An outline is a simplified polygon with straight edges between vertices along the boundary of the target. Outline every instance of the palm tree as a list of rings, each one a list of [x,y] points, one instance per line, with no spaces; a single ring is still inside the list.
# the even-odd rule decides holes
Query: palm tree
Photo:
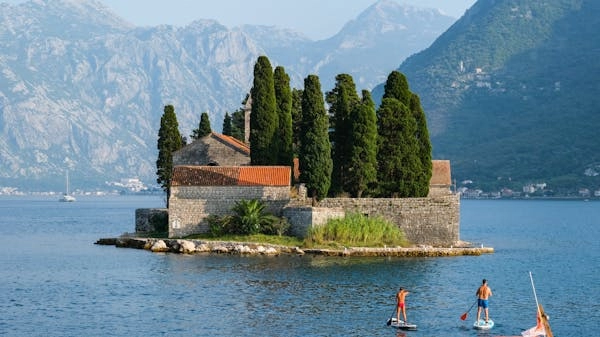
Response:
[[[255,199],[251,200],[239,200],[232,209],[236,213],[233,220],[241,234],[255,234],[260,233],[263,227],[269,226],[278,221],[279,221],[279,218],[265,211],[266,204],[258,200]]]

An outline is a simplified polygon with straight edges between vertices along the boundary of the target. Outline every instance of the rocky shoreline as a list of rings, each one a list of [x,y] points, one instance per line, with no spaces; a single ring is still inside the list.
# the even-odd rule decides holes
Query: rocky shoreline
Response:
[[[399,247],[372,248],[360,247],[350,247],[342,249],[304,249],[279,245],[247,242],[234,242],[199,240],[171,239],[164,239],[133,237],[119,237],[117,238],[101,238],[94,244],[103,245],[111,245],[122,248],[131,248],[148,250],[152,252],[164,252],[184,254],[225,254],[248,255],[264,255],[275,256],[284,254],[291,255],[302,255],[306,254],[328,256],[367,256],[412,257],[430,257],[478,255],[495,253],[492,247],[472,247],[463,242],[458,247],[441,247],[423,246],[403,248]]]

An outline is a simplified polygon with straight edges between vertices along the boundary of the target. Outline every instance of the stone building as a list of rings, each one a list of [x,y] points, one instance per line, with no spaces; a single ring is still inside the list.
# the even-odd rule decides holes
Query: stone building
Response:
[[[281,215],[281,209],[290,202],[290,182],[291,168],[286,166],[185,166],[181,165],[175,167],[173,172],[168,212],[169,230],[169,237],[181,237],[198,233],[207,233],[209,229],[206,219],[209,215],[223,216],[232,213],[232,209],[239,200],[261,200],[266,206],[266,210],[276,215]]]
[[[196,140],[173,154],[174,167],[169,205],[168,214],[168,231],[171,238],[208,232],[209,228],[206,219],[209,215],[224,215],[232,213],[231,209],[237,201],[256,199],[263,201],[271,213],[286,217],[292,225],[292,234],[302,237],[309,228],[323,224],[332,217],[339,217],[349,212],[357,212],[370,216],[381,216],[398,225],[412,243],[440,246],[450,246],[459,242],[460,195],[452,193],[450,164],[449,160],[433,160],[429,194],[427,198],[327,198],[321,201],[317,207],[311,207],[309,199],[291,198],[290,177],[293,169],[286,166],[250,166],[250,149],[245,143],[231,137],[212,132],[209,136]],[[144,224],[143,214],[148,213],[139,211],[140,217],[136,216],[136,230]],[[293,174],[298,174],[296,161]]]
[[[437,195],[447,195],[452,193],[451,189],[452,183],[451,177],[450,160],[432,160],[432,175],[430,180],[429,197]]]
[[[196,140],[173,153],[173,166],[184,165],[209,166],[245,166],[250,165],[250,149],[245,143],[238,140],[236,138],[213,132],[211,134]]]

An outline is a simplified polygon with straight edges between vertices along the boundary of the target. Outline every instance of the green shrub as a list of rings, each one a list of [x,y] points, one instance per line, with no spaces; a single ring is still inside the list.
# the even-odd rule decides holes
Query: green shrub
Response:
[[[208,223],[210,235],[214,237],[229,235],[252,235],[259,234],[276,235],[283,236],[289,229],[290,225],[285,218],[280,218],[265,211],[265,205],[262,201],[255,200],[242,200],[236,203],[232,210],[236,214],[221,217],[214,215],[210,215],[206,220]]]
[[[217,237],[225,234],[225,232],[222,219],[219,217],[215,215],[209,215],[206,219],[209,229],[209,234],[213,237]]]
[[[329,220],[325,225],[311,228],[304,243],[308,246],[320,245],[319,246],[334,244],[340,246],[353,246],[360,247],[404,246],[408,245],[403,232],[395,225],[388,221],[380,217],[370,218],[358,213],[350,213],[343,218],[333,219]]]
[[[289,223],[286,218],[277,218],[277,221],[275,221],[271,223],[266,223],[262,225],[260,233],[262,234],[282,236],[287,234],[291,225]]]
[[[265,211],[265,204],[258,200],[255,199],[251,200],[241,200],[235,203],[237,204],[232,209],[235,213],[233,221],[236,225],[237,234],[247,234],[251,235],[261,233],[262,226],[269,226],[274,222],[278,221],[278,218]]]

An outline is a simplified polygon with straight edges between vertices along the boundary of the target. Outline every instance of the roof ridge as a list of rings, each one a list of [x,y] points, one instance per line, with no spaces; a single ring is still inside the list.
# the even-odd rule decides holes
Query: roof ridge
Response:
[[[212,136],[223,143],[228,144],[247,154],[251,153],[250,152],[250,149],[248,145],[234,137],[214,132],[211,132],[211,136]]]

